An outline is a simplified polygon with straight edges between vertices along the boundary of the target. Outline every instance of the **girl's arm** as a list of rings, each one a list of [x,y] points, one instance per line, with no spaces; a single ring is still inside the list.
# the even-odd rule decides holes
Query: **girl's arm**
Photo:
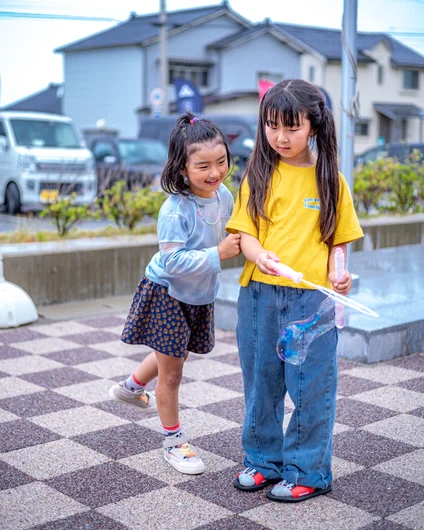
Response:
[[[241,232],[241,239],[240,244],[241,250],[246,259],[256,264],[256,265],[262,273],[275,276],[279,276],[279,274],[275,269],[275,264],[280,261],[277,255],[273,252],[264,249],[257,238],[246,233]]]
[[[350,273],[345,269],[343,277],[341,280],[336,280],[335,275],[335,261],[334,257],[336,248],[341,248],[343,252],[344,256],[344,262],[346,267],[347,251],[347,244],[341,244],[334,246],[329,256],[328,267],[329,275],[328,273],[329,280],[332,284],[335,292],[343,295],[347,295],[350,291],[352,286],[352,279]]]

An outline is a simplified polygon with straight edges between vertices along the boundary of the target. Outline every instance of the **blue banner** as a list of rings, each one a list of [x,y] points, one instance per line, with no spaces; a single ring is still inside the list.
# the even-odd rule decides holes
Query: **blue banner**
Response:
[[[177,102],[177,112],[181,114],[187,111],[193,112],[195,114],[203,112],[203,100],[201,95],[196,85],[192,82],[188,80],[180,78],[174,78],[174,85],[176,90]]]

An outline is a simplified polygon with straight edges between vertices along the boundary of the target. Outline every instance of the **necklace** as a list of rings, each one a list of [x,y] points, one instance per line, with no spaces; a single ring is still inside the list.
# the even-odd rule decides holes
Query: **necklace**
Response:
[[[218,211],[217,216],[214,222],[211,222],[207,221],[202,212],[201,209],[205,205],[200,205],[193,194],[189,195],[188,194],[187,199],[193,202],[197,208],[197,212],[200,217],[207,225],[212,226],[216,225],[220,219],[221,217],[221,199],[220,195],[218,191],[215,191],[216,195],[218,204]]]

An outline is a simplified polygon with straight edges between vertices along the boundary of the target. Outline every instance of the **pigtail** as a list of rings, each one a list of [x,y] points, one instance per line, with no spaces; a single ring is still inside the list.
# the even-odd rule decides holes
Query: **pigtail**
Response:
[[[319,220],[321,236],[321,241],[325,243],[331,251],[333,246],[336,228],[336,217],[340,186],[339,181],[337,154],[337,144],[335,126],[333,117],[328,107],[322,104],[322,119],[318,126],[316,133],[316,142],[318,155],[316,165],[317,185],[320,201],[320,213]]]

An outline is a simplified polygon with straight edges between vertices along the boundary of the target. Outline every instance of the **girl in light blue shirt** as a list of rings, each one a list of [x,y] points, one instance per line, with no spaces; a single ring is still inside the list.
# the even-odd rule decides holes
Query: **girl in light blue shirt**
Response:
[[[231,158],[227,144],[221,131],[211,122],[187,112],[177,120],[170,137],[168,160],[161,178],[162,187],[169,194],[160,211],[158,221],[159,252],[155,254],[146,269],[145,276],[138,285],[121,338],[126,344],[145,344],[154,350],[125,381],[112,387],[109,393],[114,400],[137,406],[142,411],[151,411],[157,407],[164,434],[164,456],[166,461],[181,473],[196,474],[204,472],[206,466],[193,451],[179,423],[178,396],[184,364],[189,352],[202,354],[210,352],[214,346],[214,302],[219,286],[218,275],[221,271],[221,261],[240,255],[240,234],[225,235],[225,226],[233,210],[233,197],[222,182],[228,174]],[[146,384],[157,376],[156,397],[145,389]]]

